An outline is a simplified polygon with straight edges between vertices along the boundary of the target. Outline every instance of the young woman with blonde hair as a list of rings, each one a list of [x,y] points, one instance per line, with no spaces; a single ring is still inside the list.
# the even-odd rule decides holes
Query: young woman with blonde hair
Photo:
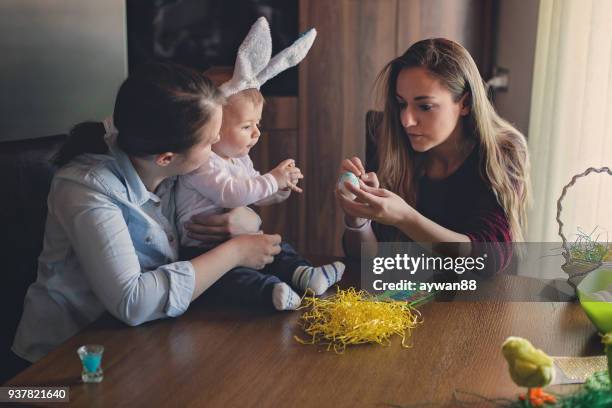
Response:
[[[378,170],[367,173],[359,157],[343,160],[341,171],[353,172],[361,181],[361,189],[345,184],[358,197],[354,202],[337,193],[338,200],[345,214],[344,246],[348,256],[359,256],[361,243],[374,244],[380,241],[411,241],[435,243],[506,242],[524,240],[522,231],[526,222],[526,206],[529,196],[529,160],[526,141],[521,133],[497,114],[487,97],[485,85],[472,58],[466,49],[451,40],[439,38],[418,41],[402,55],[389,62],[379,75],[378,81],[385,96],[384,114],[378,141]]]

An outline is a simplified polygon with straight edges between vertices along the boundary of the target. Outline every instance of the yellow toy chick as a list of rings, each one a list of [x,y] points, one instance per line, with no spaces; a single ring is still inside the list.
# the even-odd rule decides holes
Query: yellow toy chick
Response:
[[[509,369],[512,380],[518,385],[524,387],[528,387],[528,395],[522,395],[518,398],[522,400],[528,399],[533,406],[540,407],[545,403],[556,403],[555,397],[543,392],[542,388],[550,383],[554,378],[554,374],[553,359],[541,350],[534,347],[528,340],[518,337],[508,337],[502,345],[502,352],[509,365]]]

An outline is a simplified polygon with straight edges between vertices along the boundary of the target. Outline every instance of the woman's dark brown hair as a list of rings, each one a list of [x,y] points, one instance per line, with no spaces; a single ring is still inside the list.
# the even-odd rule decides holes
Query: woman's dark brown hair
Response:
[[[162,63],[152,63],[143,66],[123,82],[117,94],[113,117],[114,124],[118,131],[117,140],[118,147],[130,156],[139,157],[167,152],[183,153],[199,142],[199,131],[209,120],[215,107],[223,103],[223,96],[207,77],[193,70],[179,65]],[[104,139],[105,130],[102,122],[83,122],[73,127],[67,140],[53,160],[56,165],[63,166],[79,155],[85,153],[106,153],[108,149]]]

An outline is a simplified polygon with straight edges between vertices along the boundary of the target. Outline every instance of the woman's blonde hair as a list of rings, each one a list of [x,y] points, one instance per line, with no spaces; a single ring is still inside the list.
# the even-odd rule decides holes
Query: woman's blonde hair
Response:
[[[474,61],[467,50],[457,43],[447,39],[435,38],[420,41],[412,45],[404,54],[388,63],[378,76],[377,83],[384,100],[384,113],[379,142],[379,164],[378,175],[382,186],[400,195],[412,206],[416,206],[418,177],[422,174],[425,156],[412,148],[405,134],[400,121],[400,109],[396,96],[396,85],[399,73],[404,69],[416,67],[425,68],[440,81],[451,93],[456,103],[467,93],[466,103],[470,105],[470,113],[462,119],[464,132],[467,137],[474,138],[480,151],[481,176],[490,184],[491,188],[508,219],[512,241],[524,241],[522,230],[526,227],[526,209],[529,198],[529,159],[525,137],[513,126],[498,115],[487,97],[485,86]]]

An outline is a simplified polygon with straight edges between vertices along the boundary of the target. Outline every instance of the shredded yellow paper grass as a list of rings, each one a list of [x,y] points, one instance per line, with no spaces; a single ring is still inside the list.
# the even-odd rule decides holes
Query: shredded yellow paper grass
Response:
[[[422,323],[422,319],[420,313],[406,302],[378,299],[364,291],[358,291],[353,288],[345,290],[338,289],[336,294],[326,298],[304,297],[300,309],[309,309],[300,318],[300,323],[307,334],[311,336],[311,340],[304,340],[295,335],[294,339],[303,344],[320,344],[327,345],[327,351],[332,349],[338,353],[343,353],[347,345],[369,343],[376,343],[382,345],[389,345],[391,336],[397,335],[402,338],[402,347],[411,347],[407,342],[413,328]]]

